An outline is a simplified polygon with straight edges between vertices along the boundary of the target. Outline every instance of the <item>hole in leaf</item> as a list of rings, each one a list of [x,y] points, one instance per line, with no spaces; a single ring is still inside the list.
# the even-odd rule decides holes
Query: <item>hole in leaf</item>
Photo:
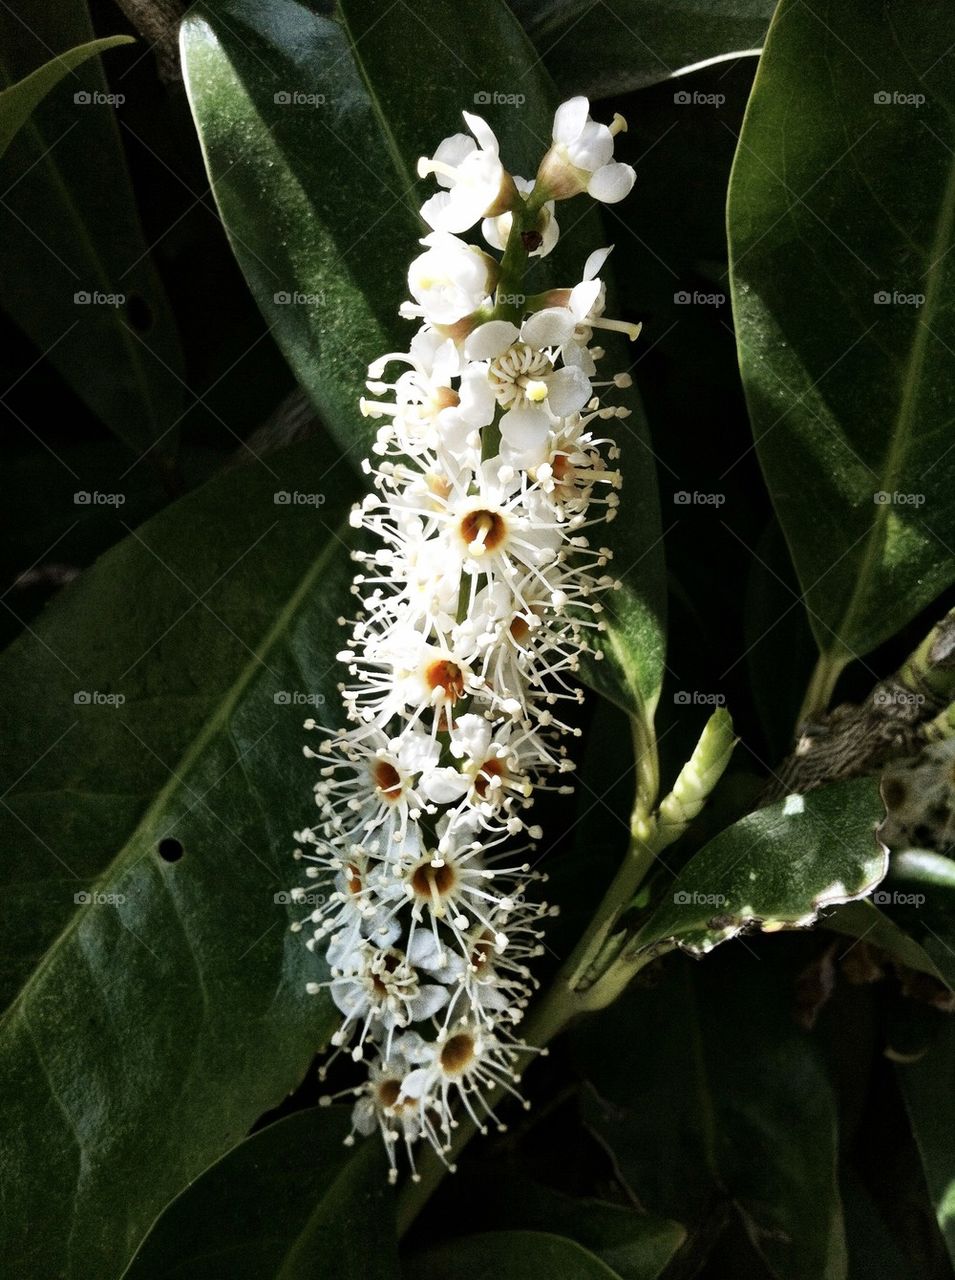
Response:
[[[184,851],[182,843],[177,839],[170,837],[166,837],[159,841],[158,852],[161,858],[168,863],[174,863],[178,861],[182,858]]]

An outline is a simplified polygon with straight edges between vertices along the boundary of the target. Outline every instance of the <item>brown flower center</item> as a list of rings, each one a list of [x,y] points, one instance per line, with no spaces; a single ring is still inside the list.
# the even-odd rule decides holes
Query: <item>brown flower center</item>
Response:
[[[446,1042],[441,1051],[440,1058],[441,1067],[447,1074],[458,1074],[464,1071],[475,1056],[475,1046],[473,1037],[467,1032],[454,1035]]]
[[[428,861],[420,864],[413,872],[411,881],[413,890],[418,897],[433,902],[446,898],[455,886],[457,878],[453,867],[447,863],[437,866]]]
[[[464,695],[465,687],[464,674],[460,666],[449,660],[441,659],[429,664],[425,674],[428,685],[432,690],[440,688],[444,690],[444,696],[447,701],[454,703]]]
[[[505,771],[503,762],[499,758],[493,757],[483,763],[474,781],[474,789],[480,798],[485,799],[493,777],[504,777]]]
[[[380,796],[385,800],[393,803],[399,799],[401,792],[401,778],[396,768],[386,760],[376,760],[373,770],[374,785]]]
[[[485,931],[477,941],[471,952],[470,959],[470,964],[479,972],[485,968],[490,962],[493,951],[493,936],[489,931]]]
[[[347,887],[350,894],[355,895],[361,892],[363,887],[359,869],[350,864],[346,867]]]
[[[525,618],[519,615],[515,615],[510,624],[509,628],[509,632],[512,638],[519,644],[523,644],[527,638],[530,632],[530,627]]]
[[[380,1082],[377,1088],[378,1101],[382,1107],[387,1108],[394,1107],[398,1100],[400,1093],[400,1081],[390,1078]]]
[[[485,509],[479,509],[466,514],[460,521],[460,535],[474,553],[481,554],[487,551],[494,551],[503,544],[508,530],[503,516],[498,512]]]

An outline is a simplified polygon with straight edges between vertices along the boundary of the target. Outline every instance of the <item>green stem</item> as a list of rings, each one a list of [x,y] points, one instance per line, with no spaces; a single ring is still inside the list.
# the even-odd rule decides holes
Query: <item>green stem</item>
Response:
[[[815,667],[797,720],[797,727],[808,721],[816,719],[826,711],[832,698],[836,684],[848,661],[848,656],[829,653],[821,653]]]

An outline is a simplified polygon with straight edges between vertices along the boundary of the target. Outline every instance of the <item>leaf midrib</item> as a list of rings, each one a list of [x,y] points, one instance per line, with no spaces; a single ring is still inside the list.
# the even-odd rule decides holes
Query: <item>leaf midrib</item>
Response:
[[[902,396],[882,469],[887,491],[893,491],[901,473],[911,436],[930,334],[929,326],[919,314],[916,330],[906,363]],[[881,559],[880,554],[891,504],[875,504],[875,514],[853,591],[837,632],[841,645],[848,647],[847,639],[865,593]],[[930,318],[942,285],[944,246],[951,242],[955,218],[955,162],[951,162],[929,256],[928,278],[924,314]]]
[[[104,869],[90,884],[90,888],[100,891],[124,868],[124,860],[134,846],[137,837],[163,809],[168,798],[185,784],[179,779],[187,777],[193,765],[216,735],[228,726],[232,714],[245,690],[265,663],[265,657],[286,632],[289,624],[336,548],[339,538],[335,533],[309,568],[257,648],[212,714],[207,718],[164,785],[140,818],[130,835]],[[38,986],[78,926],[82,913],[75,912],[47,948],[26,981],[0,1016],[0,1034],[6,1031],[17,1015],[23,1013],[31,992]],[[347,521],[339,526],[347,532]]]

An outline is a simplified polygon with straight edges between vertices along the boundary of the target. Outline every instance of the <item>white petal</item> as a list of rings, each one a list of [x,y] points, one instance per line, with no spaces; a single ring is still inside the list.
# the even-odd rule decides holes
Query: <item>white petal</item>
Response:
[[[588,281],[597,276],[612,250],[614,246],[610,246],[595,250],[588,256],[584,267],[583,280]]]
[[[491,128],[483,118],[463,110],[462,115],[481,148],[497,155],[499,150],[499,145],[496,136]]]
[[[415,1021],[420,1021],[431,1017],[447,1004],[450,997],[447,988],[436,984],[429,984],[419,988],[419,994],[410,1003],[410,1016]]]
[[[476,148],[474,140],[466,134],[461,133],[445,138],[439,145],[434,154],[433,159],[451,167],[457,168]],[[440,172],[433,175],[442,187],[451,187],[452,179]]]
[[[498,217],[486,218],[482,221],[482,234],[489,246],[500,251],[504,250],[510,229],[511,214],[503,214]]]
[[[465,345],[466,359],[479,361],[494,358],[501,354],[519,338],[519,330],[511,322],[496,319],[479,326],[468,336]]]
[[[590,397],[592,388],[589,380],[579,368],[573,366],[560,368],[548,379],[548,405],[558,416],[565,417],[581,409]]]
[[[422,205],[420,210],[422,218],[433,228],[440,231],[451,231],[453,227],[446,225],[451,198],[449,191],[441,191],[428,198]]]
[[[569,308],[575,317],[581,321],[587,318],[591,313],[601,291],[602,286],[600,280],[585,280],[572,289],[569,301]]]
[[[543,410],[526,406],[522,406],[510,410],[502,416],[500,423],[502,437],[514,448],[521,451],[537,449],[546,441],[549,429],[549,419]]]
[[[454,768],[444,767],[435,769],[422,775],[420,782],[420,789],[428,799],[437,804],[449,804],[467,793],[470,787],[469,779]]]
[[[475,759],[484,759],[490,746],[492,729],[490,722],[483,716],[472,714],[466,714],[459,717],[452,730],[451,739],[451,750],[458,759],[465,755]]]
[[[524,323],[521,330],[521,339],[536,348],[559,346],[568,341],[572,335],[576,326],[576,318],[567,307],[549,307],[531,315]]]
[[[401,1084],[399,1099],[411,1098],[416,1099],[421,1098],[426,1091],[431,1077],[431,1072],[424,1068],[418,1068],[405,1076]]]
[[[582,96],[577,96],[566,101],[559,106],[554,116],[553,136],[554,140],[566,144],[577,138],[585,125],[589,112],[589,100]]]
[[[636,175],[632,167],[623,163],[611,162],[596,170],[592,175],[587,189],[592,198],[607,203],[615,203],[626,197],[633,187]]]

